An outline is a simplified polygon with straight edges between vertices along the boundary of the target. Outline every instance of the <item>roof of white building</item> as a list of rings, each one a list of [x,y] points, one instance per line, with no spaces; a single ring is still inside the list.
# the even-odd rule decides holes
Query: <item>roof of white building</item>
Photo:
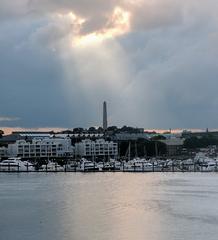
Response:
[[[169,138],[171,139],[162,140],[160,141],[166,144],[167,145],[174,146],[183,145],[184,143],[184,139],[180,138]]]

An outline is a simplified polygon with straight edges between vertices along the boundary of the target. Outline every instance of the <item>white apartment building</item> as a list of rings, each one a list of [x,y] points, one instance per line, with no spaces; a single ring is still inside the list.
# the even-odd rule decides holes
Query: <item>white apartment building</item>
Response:
[[[8,153],[10,157],[14,157],[29,158],[49,158],[49,157],[53,158],[67,156],[72,156],[74,153],[74,148],[71,144],[71,139],[69,138],[45,138],[43,139],[33,139],[32,142],[28,142],[24,140],[20,140],[16,141],[16,143],[8,145]]]
[[[91,139],[87,139],[75,144],[75,154],[76,156],[87,157],[114,157],[116,158],[118,154],[118,144],[111,141],[106,141],[103,139],[99,139],[95,141],[89,140]]]

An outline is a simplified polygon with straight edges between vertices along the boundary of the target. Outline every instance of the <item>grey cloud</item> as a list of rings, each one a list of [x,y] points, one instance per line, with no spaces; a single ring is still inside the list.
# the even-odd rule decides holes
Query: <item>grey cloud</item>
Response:
[[[144,1],[139,3],[141,4],[134,4],[134,3],[126,7],[130,10],[130,11],[132,15],[131,23],[133,31],[134,30],[141,30],[158,28],[163,27],[167,27],[176,25],[180,24],[183,20],[184,6],[181,2],[181,1],[166,0],[162,1],[161,0],[158,0],[154,1]]]
[[[98,125],[101,121],[101,103],[106,99],[109,104],[109,117],[111,124],[128,124],[151,128],[216,128],[218,120],[217,114],[218,104],[217,90],[218,86],[217,45],[218,36],[217,31],[216,2],[212,0],[201,2],[195,0],[187,1],[157,0],[150,3],[144,1],[138,6],[122,1],[27,1],[20,0],[16,9],[6,1],[0,2],[0,16],[5,19],[0,24],[0,82],[1,86],[0,105],[0,116],[19,116],[22,120],[0,123],[5,126],[38,127],[64,127]],[[83,30],[85,33],[99,29],[107,23],[107,18],[118,4],[132,13],[131,26],[131,32],[114,40],[107,41],[98,47],[87,48],[82,51],[70,48],[73,34],[71,21],[55,19],[51,15],[56,12],[68,13],[72,11],[81,16],[86,16],[89,20]]]
[[[63,13],[65,14],[71,12],[71,11],[80,16],[87,19],[87,21],[83,27],[83,33],[86,33],[98,30],[105,26],[110,18],[115,7],[119,6],[130,12],[132,16],[131,24],[134,30],[136,27],[137,29],[152,28],[161,26],[174,24],[178,21],[181,21],[184,8],[184,4],[179,3],[178,1],[168,0],[158,0],[150,2],[144,1],[135,1],[135,2],[127,0],[110,0],[106,1],[98,0],[67,0],[63,1],[55,0],[25,0],[13,1],[13,4],[4,0],[0,4],[0,16],[3,18],[9,18],[25,16],[40,17],[56,13]]]
[[[218,119],[216,109],[218,102],[216,91],[218,84],[216,79],[218,74],[216,61],[217,49],[215,42],[217,27],[212,24],[208,25],[208,21],[204,26],[200,20],[200,24],[192,23],[185,23],[177,28],[154,30],[144,34],[139,34],[133,37],[133,43],[129,38],[124,44],[134,62],[136,67],[135,78],[132,84],[133,94],[134,95],[140,110],[138,113],[139,119],[144,119],[145,123],[153,128],[157,127],[172,128],[182,127],[180,128],[193,127],[205,128],[209,126],[215,127]],[[136,47],[131,47],[135,41],[135,37],[140,44]]]
[[[27,10],[27,2],[26,0],[14,1],[1,0],[0,7],[0,18],[1,20],[6,19],[10,19],[12,17],[18,17],[23,14],[26,14]]]

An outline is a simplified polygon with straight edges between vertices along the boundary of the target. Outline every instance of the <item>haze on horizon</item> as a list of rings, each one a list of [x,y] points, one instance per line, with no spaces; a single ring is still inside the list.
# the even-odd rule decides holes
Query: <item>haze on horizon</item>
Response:
[[[149,128],[167,129],[172,128],[217,128],[218,122],[218,64],[217,60],[218,52],[218,18],[217,14],[218,2],[214,0],[203,1],[191,0],[178,1],[172,0],[69,0],[62,1],[55,0],[0,0],[0,127],[42,128],[47,127],[70,128],[80,126],[86,127],[100,125],[102,120],[102,104],[105,99],[108,103],[109,125],[128,125]]]

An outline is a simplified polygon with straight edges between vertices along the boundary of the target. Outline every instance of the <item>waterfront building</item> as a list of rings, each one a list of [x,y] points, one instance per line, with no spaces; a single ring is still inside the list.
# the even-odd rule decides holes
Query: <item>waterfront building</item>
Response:
[[[30,138],[34,139],[32,138],[49,138],[53,136],[54,132],[50,131],[49,132],[47,131],[14,131],[13,130],[12,135],[19,135],[21,137]]]
[[[183,147],[184,141],[184,139],[182,138],[169,138],[171,139],[159,140],[166,145],[167,155],[170,156],[180,155]]]
[[[146,133],[142,132],[136,133],[132,133],[125,132],[121,133],[117,133],[112,136],[111,137],[112,140],[117,141],[135,141],[139,139],[150,139],[149,135]]]
[[[6,157],[7,157],[8,153],[8,149],[5,147],[0,147],[0,159]]]
[[[8,146],[6,145],[14,143],[18,140],[25,139],[25,137],[22,137],[18,134],[10,134],[8,135],[4,135],[4,136],[0,138],[0,146]]]
[[[9,157],[20,157],[24,159],[45,158],[58,158],[66,156],[72,156],[74,153],[74,148],[71,144],[71,139],[69,138],[48,138],[40,139],[36,138],[31,141],[32,142],[28,142],[25,140],[19,140],[17,141],[13,144],[9,144],[8,147],[8,153]]]
[[[16,141],[21,140],[31,141],[35,138],[41,138],[39,139],[46,138],[50,138],[52,137],[54,133],[53,132],[37,131],[14,131],[10,134],[9,135],[5,135],[1,138],[0,139],[0,145],[7,146],[9,144],[15,143]]]
[[[79,133],[81,134],[77,133],[67,134],[62,133],[58,133],[53,136],[63,138],[69,137],[73,139],[78,139],[93,138],[101,138],[105,135],[102,133]]]
[[[118,144],[114,142],[110,141],[106,141],[103,139],[99,139],[95,141],[89,140],[91,139],[87,139],[75,144],[75,154],[76,156],[87,157],[101,157],[101,158],[105,157],[109,158],[109,157],[113,158],[117,158],[118,154]]]

